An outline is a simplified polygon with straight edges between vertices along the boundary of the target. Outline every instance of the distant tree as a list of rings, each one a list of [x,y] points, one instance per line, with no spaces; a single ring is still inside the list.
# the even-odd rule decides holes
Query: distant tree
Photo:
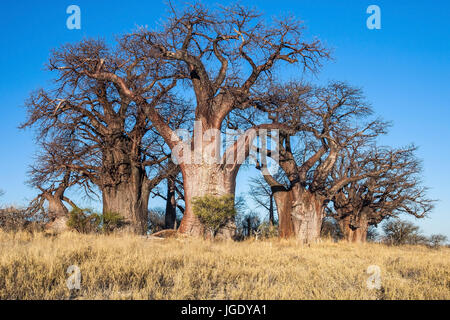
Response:
[[[165,229],[177,229],[176,217],[177,219],[177,177],[180,172],[179,166],[177,166],[171,161],[169,161],[168,166],[168,170],[170,173],[166,179],[167,187],[166,201],[165,220]],[[184,207],[183,210],[184,213]]]
[[[261,222],[260,218],[257,213],[253,212],[249,212],[240,217],[239,218],[238,227],[239,225],[238,229],[241,228],[243,236],[248,238],[255,234],[258,230],[261,224]]]
[[[419,227],[410,222],[398,219],[394,219],[386,222],[383,226],[384,237],[384,241],[389,244],[396,245],[402,245],[409,244],[413,245],[422,244],[427,244],[427,238],[421,234]]]
[[[0,189],[0,197],[1,197],[6,193],[4,191]]]
[[[323,220],[321,230],[321,237],[324,238],[330,238],[336,241],[342,238],[342,234],[337,221],[334,219],[330,217],[325,217]]]
[[[368,231],[367,229],[367,233],[366,240],[369,242],[374,242],[378,241],[380,236],[378,232],[377,227],[373,226],[369,226]]]
[[[121,229],[125,226],[126,226],[126,222],[125,220],[120,214],[112,212],[103,212],[101,216],[101,229],[103,233],[108,234]]]
[[[265,239],[276,238],[279,236],[278,228],[278,224],[272,225],[268,220],[264,221],[260,224],[256,233],[257,233],[258,237],[265,238]]]
[[[430,236],[429,241],[431,246],[436,248],[439,247],[443,246],[447,242],[448,238],[447,236],[440,234],[434,234]]]

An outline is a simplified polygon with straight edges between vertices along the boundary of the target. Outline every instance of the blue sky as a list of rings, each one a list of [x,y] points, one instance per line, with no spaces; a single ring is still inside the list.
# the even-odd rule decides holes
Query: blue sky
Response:
[[[334,61],[327,63],[315,81],[342,80],[363,88],[377,113],[394,124],[388,137],[383,138],[382,143],[399,146],[415,143],[420,147],[418,155],[423,159],[425,184],[430,187],[430,197],[441,200],[429,219],[416,221],[427,234],[442,233],[450,237],[450,171],[448,167],[450,155],[450,60],[450,3],[446,1],[414,1],[410,0],[382,1],[337,1],[289,0],[271,1],[240,1],[257,7],[268,15],[290,12],[305,21],[309,35],[317,36],[334,50]],[[36,193],[25,185],[27,167],[32,162],[35,149],[32,131],[23,132],[16,128],[26,118],[22,106],[30,92],[49,83],[50,74],[44,71],[44,64],[48,59],[50,49],[87,37],[101,37],[110,41],[114,40],[114,35],[130,31],[141,25],[153,27],[165,12],[163,0],[149,1],[86,0],[59,1],[18,1],[2,2],[0,6],[0,35],[2,42],[0,53],[0,96],[1,100],[0,135],[0,189],[7,192],[0,200],[0,204],[12,203],[19,205],[25,204]],[[81,8],[82,30],[68,30],[66,26],[66,8],[73,3]],[[381,8],[382,30],[370,30],[366,27],[367,7],[374,4]],[[238,193],[246,192],[246,177],[256,174],[252,169],[244,169],[238,176]]]

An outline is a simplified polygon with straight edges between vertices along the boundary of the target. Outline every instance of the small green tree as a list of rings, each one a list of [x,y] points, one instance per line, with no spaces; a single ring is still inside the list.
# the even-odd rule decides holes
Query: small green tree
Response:
[[[194,198],[192,202],[193,204],[193,211],[200,221],[207,229],[210,232],[212,240],[214,238],[221,227],[225,226],[227,222],[231,219],[235,217],[236,213],[236,209],[234,203],[234,195],[227,195],[219,197],[210,195],[206,195],[206,196]]]
[[[69,218],[67,224],[68,227],[77,231],[81,233],[88,233],[97,232],[100,230],[100,226],[102,221],[101,216],[89,209],[74,208],[69,214]]]

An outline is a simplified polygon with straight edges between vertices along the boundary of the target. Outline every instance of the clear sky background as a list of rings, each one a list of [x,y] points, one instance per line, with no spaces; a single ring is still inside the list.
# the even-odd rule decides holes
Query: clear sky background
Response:
[[[255,6],[270,16],[290,12],[305,21],[309,35],[317,36],[334,50],[334,61],[327,63],[315,81],[342,80],[363,88],[367,97],[377,113],[394,124],[388,137],[382,139],[383,144],[402,146],[413,143],[419,146],[419,157],[423,159],[424,173],[424,183],[430,187],[430,197],[440,200],[430,218],[416,222],[426,234],[441,233],[450,237],[450,50],[450,1],[421,1],[406,0],[386,1],[375,0],[367,1],[319,1],[307,0],[247,1],[241,3]],[[146,1],[129,0],[125,1],[112,0],[2,1],[0,5],[0,38],[2,43],[0,53],[0,186],[6,193],[0,200],[0,205],[9,204],[24,205],[37,193],[25,185],[27,169],[36,151],[31,131],[22,132],[16,128],[26,118],[22,104],[33,90],[48,85],[51,75],[43,69],[51,49],[65,43],[77,41],[87,37],[101,37],[111,42],[115,35],[133,30],[138,26],[147,25],[152,28],[165,13],[165,6],[162,0]],[[66,26],[66,8],[73,3],[81,8],[82,30],[68,30]],[[374,4],[381,8],[382,30],[370,30],[366,27],[367,7]],[[238,176],[238,193],[246,193],[246,178],[257,173],[250,169],[244,169]]]

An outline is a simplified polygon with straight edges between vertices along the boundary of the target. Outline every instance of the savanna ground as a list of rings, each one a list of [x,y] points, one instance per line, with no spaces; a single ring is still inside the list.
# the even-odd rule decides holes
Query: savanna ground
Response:
[[[0,230],[0,299],[209,299],[282,299],[293,300],[316,299],[450,299],[450,248],[433,249],[417,246],[391,247],[379,244],[354,245],[327,241],[312,246],[302,246],[293,241],[273,240],[237,242],[214,242],[190,239],[173,239],[151,240],[140,237],[121,236],[85,235],[69,233],[55,237],[42,234],[16,233],[5,233]],[[72,265],[79,266],[82,275],[81,290],[70,292],[66,284],[67,268]],[[381,269],[382,289],[370,291],[367,286],[367,268],[371,265],[378,265]]]

